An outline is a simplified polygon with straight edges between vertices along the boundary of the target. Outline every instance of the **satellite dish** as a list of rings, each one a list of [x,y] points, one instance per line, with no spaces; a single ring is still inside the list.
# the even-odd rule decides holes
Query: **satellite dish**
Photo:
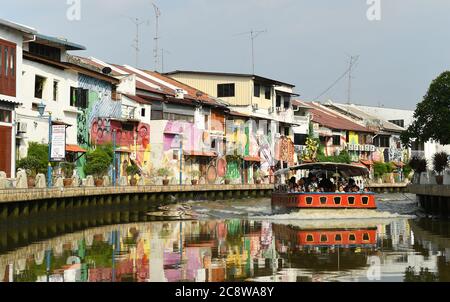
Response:
[[[112,71],[113,70],[109,67],[105,67],[102,69],[102,73],[105,74],[110,74]]]

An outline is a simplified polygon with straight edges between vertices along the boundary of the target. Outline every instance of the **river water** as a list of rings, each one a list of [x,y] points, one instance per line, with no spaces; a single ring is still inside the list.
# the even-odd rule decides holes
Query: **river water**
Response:
[[[333,212],[315,211],[273,215],[269,199],[214,202],[190,202],[199,219],[188,221],[150,221],[143,211],[130,220],[130,213],[119,213],[120,218],[126,214],[127,219],[108,224],[105,217],[86,223],[77,221],[69,226],[63,221],[55,222],[44,229],[30,227],[26,232],[18,231],[18,227],[3,228],[0,232],[0,281],[9,282],[63,282],[117,282],[188,281],[207,282],[230,281],[334,282],[347,281],[384,281],[393,282],[416,281],[450,281],[450,227],[448,221],[422,217],[413,194],[382,194],[377,196],[379,210],[375,211],[343,211]]]

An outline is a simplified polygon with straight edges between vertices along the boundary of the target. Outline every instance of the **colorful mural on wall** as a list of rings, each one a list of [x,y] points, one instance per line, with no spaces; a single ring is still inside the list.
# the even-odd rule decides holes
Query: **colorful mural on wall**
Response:
[[[150,158],[149,154],[150,150],[150,125],[143,123],[125,123],[121,120],[122,114],[122,106],[120,101],[112,100],[112,86],[110,83],[80,74],[78,78],[78,88],[89,89],[88,105],[86,109],[80,109],[81,113],[78,115],[77,128],[77,141],[80,146],[88,150],[99,144],[112,143],[112,134],[115,129],[116,132],[116,145],[121,155],[118,162],[128,161],[129,156],[142,169]],[[85,158],[81,157],[77,164],[79,176],[86,177],[82,168],[85,163]],[[123,153],[120,152],[121,147],[129,151]],[[124,173],[123,169],[119,169],[119,175]]]

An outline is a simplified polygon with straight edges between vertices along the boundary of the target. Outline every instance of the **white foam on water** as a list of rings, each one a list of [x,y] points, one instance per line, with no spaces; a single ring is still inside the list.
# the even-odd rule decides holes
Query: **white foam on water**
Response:
[[[282,221],[283,220],[323,220],[356,219],[360,220],[361,219],[399,218],[412,219],[416,216],[406,215],[401,215],[396,213],[384,212],[380,212],[375,210],[363,209],[341,209],[337,210],[333,209],[304,209],[297,212],[292,212],[288,214],[283,214],[268,216],[260,216],[250,217],[251,219],[256,220]]]
[[[283,225],[295,227],[301,229],[359,229],[376,228],[380,225],[388,225],[401,218],[374,218],[370,219],[337,219],[315,220],[280,220],[273,223],[279,225]]]
[[[233,208],[235,208],[239,210],[242,210],[246,212],[254,212],[258,213],[271,212],[271,208],[266,207],[262,206],[258,207],[258,206],[253,207],[245,206],[233,206]]]

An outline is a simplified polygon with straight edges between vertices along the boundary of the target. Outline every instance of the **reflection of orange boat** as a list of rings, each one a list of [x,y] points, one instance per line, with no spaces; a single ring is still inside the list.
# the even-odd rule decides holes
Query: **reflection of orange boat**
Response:
[[[344,246],[355,245],[375,245],[377,242],[377,228],[357,229],[298,229],[290,226],[282,225],[273,225],[274,232],[277,239],[289,241],[301,246],[331,246],[340,245]]]
[[[325,192],[315,193],[307,192],[295,193],[284,191],[279,191],[272,194],[272,206],[284,208],[311,209],[375,209],[377,208],[374,194],[369,192],[361,193],[362,192],[342,193],[331,193]],[[300,170],[318,171],[321,173],[335,173],[334,176],[338,175],[347,178],[359,176],[367,176],[370,172],[364,167],[355,165],[332,163],[313,163],[309,164],[304,164],[275,172],[275,176],[287,175],[292,172]]]

